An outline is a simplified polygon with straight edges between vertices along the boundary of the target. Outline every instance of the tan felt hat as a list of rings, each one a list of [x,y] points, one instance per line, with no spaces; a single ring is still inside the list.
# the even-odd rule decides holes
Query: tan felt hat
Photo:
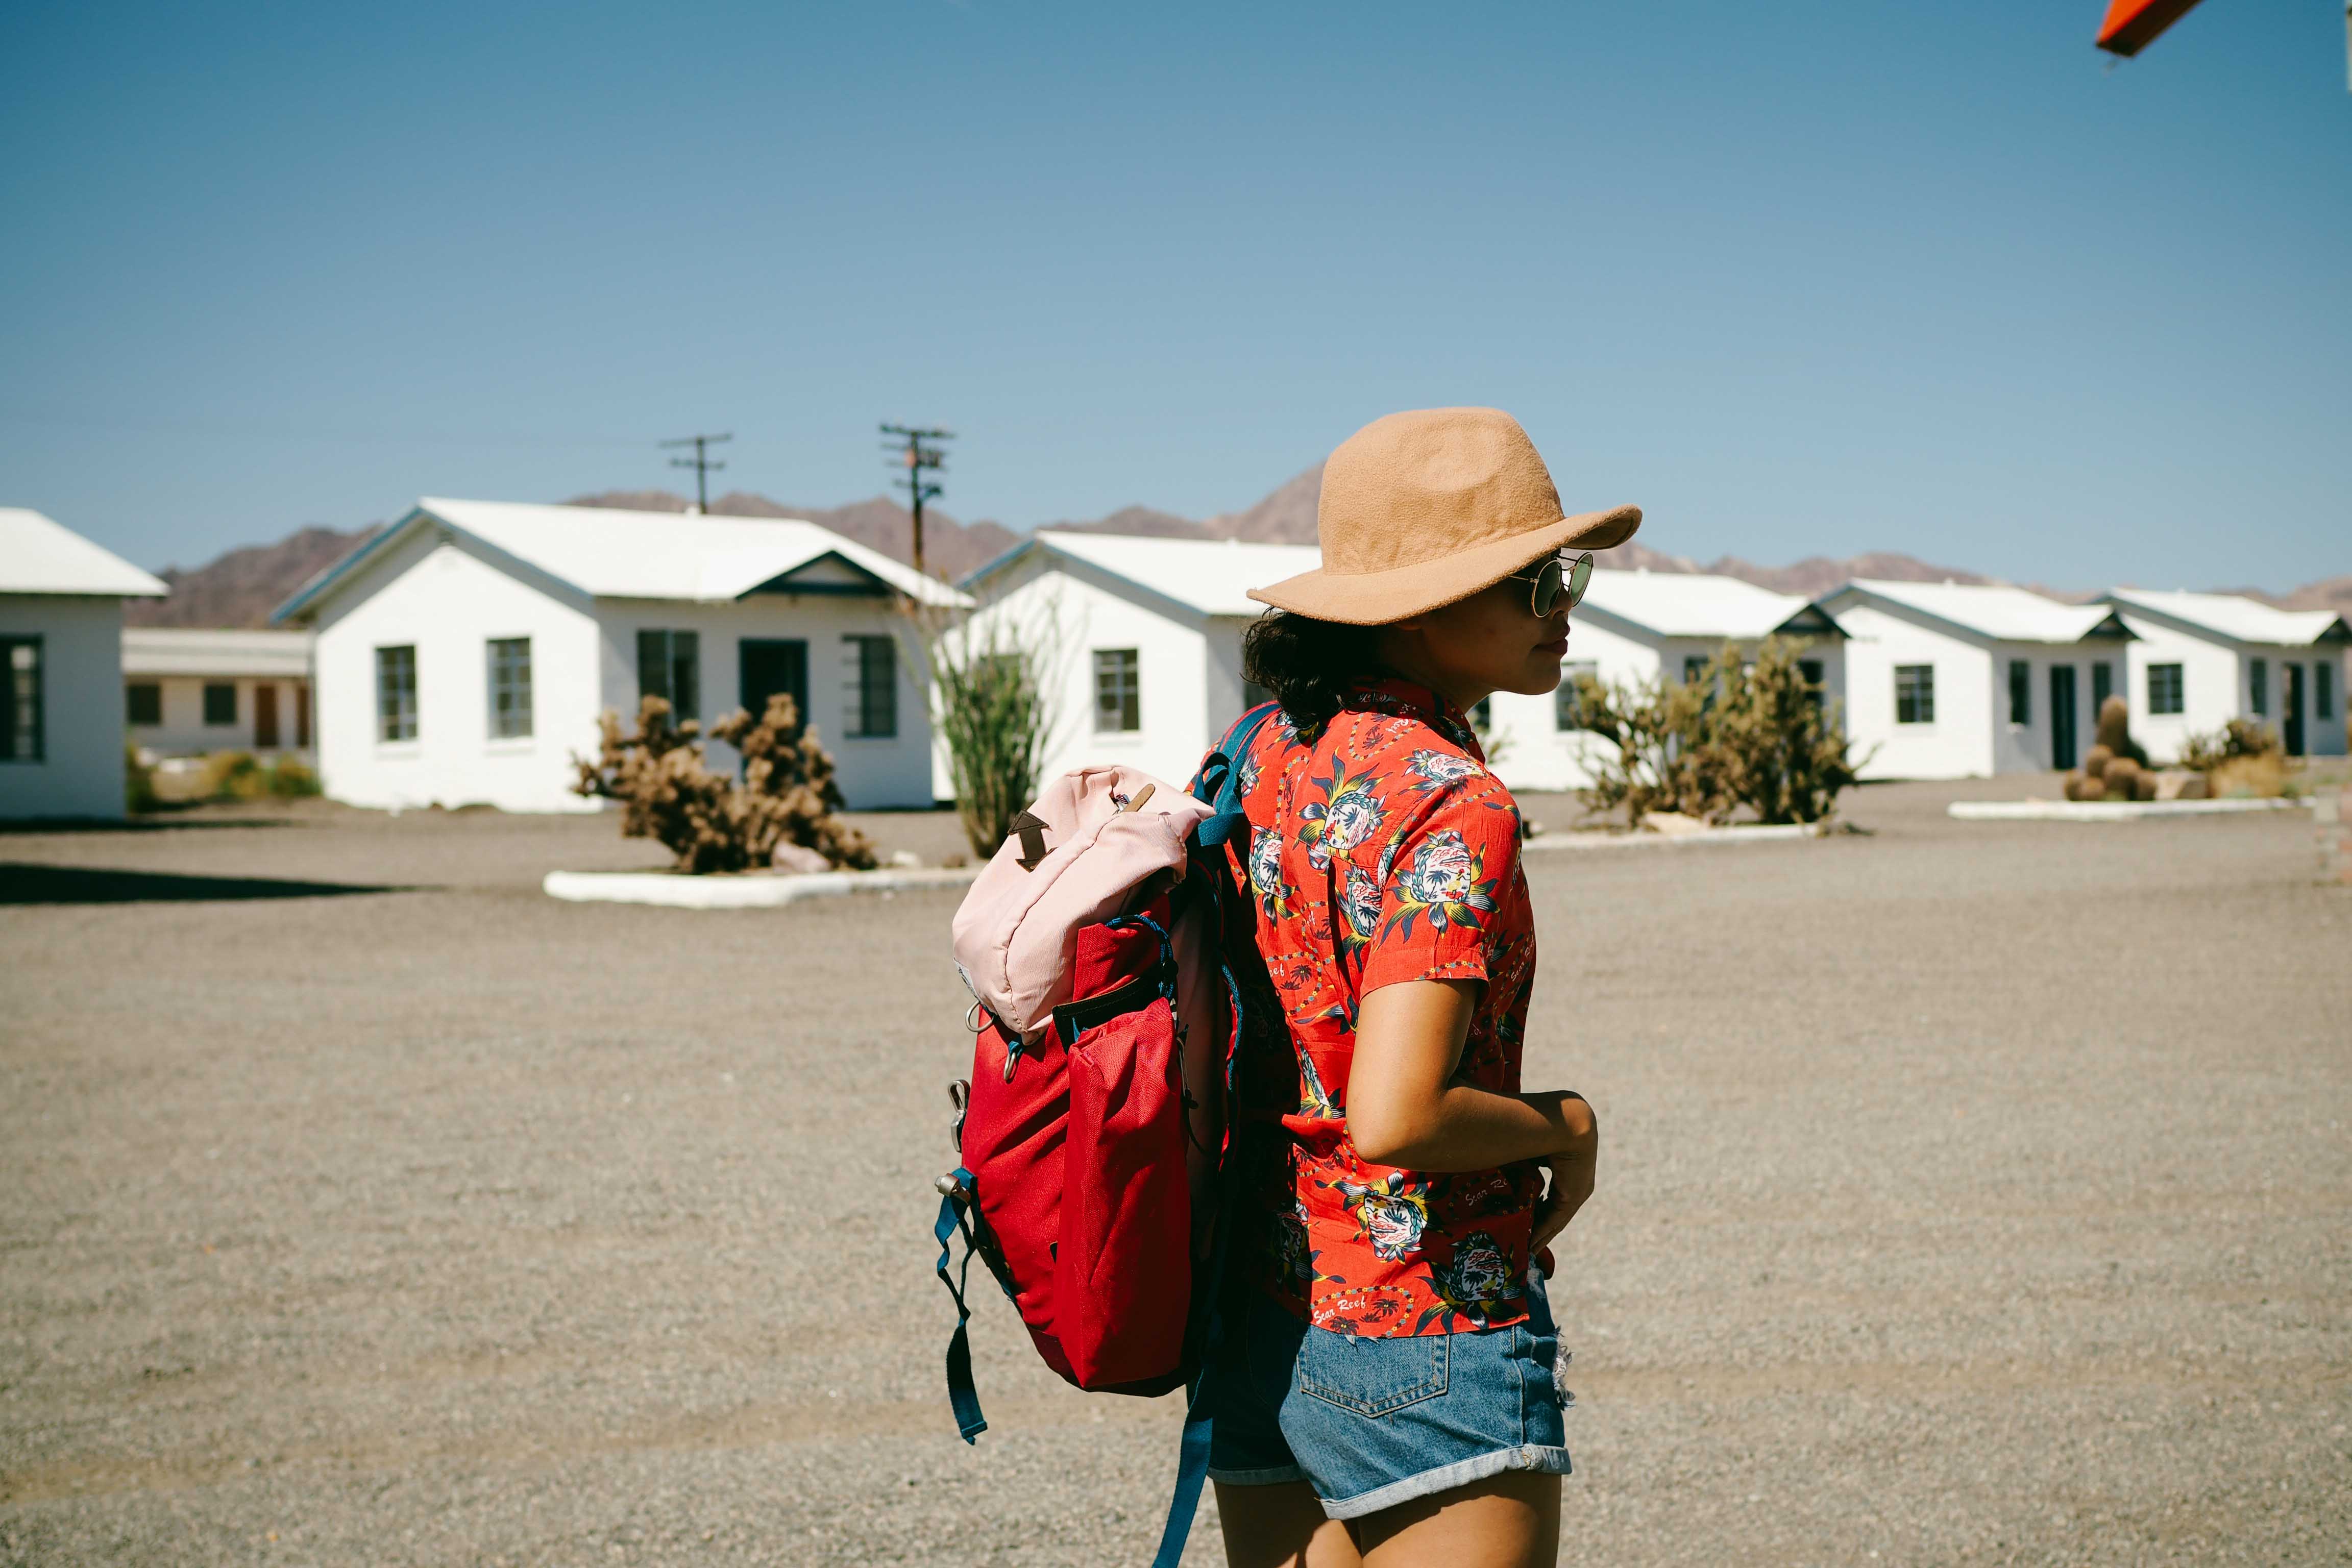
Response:
[[[1357,625],[1389,624],[1463,600],[1530,563],[1566,548],[1603,549],[1634,534],[1643,515],[1636,506],[1565,517],[1553,481],[1526,432],[1511,416],[1499,410],[1474,407],[1406,411],[1375,420],[1339,446],[1325,466],[1318,508],[1321,568],[1249,592],[1251,599],[1318,619]]]

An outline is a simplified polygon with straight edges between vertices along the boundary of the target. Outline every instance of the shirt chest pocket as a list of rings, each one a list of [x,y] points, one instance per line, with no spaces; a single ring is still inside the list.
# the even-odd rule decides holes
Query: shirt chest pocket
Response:
[[[1443,1334],[1380,1340],[1310,1328],[1298,1353],[1298,1387],[1301,1394],[1363,1415],[1377,1417],[1446,1393],[1450,1368],[1450,1339]]]

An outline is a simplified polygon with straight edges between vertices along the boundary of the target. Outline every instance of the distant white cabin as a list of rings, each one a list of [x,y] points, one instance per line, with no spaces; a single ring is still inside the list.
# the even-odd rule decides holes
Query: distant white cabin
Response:
[[[126,626],[121,637],[126,722],[131,742],[160,757],[238,750],[267,755],[307,752],[312,744],[311,635],[304,631]]]
[[[1046,778],[1093,761],[1120,760],[1174,782],[1188,778],[1203,752],[1234,718],[1266,694],[1244,682],[1240,667],[1243,633],[1265,609],[1246,593],[1318,566],[1318,548],[1043,531],[1036,534],[962,580],[980,603],[971,628],[1055,650],[1052,682],[1055,720],[1042,771]],[[1843,691],[1836,623],[1799,597],[1774,594],[1732,578],[1598,570],[1584,603],[1572,617],[1568,665],[1591,667],[1606,681],[1682,677],[1688,658],[1703,663],[1727,641],[1750,645],[1775,632],[1814,640],[1803,655],[1832,699]],[[1496,695],[1486,718],[1496,773],[1516,788],[1562,788],[1587,782],[1581,758],[1598,738],[1560,727],[1569,706],[1558,696]]]
[[[0,818],[68,817],[116,818],[126,812],[121,662],[122,602],[127,597],[159,597],[168,593],[163,582],[35,510],[0,507]]]
[[[2116,589],[2105,596],[2137,638],[2129,648],[2134,735],[2157,761],[2173,761],[2187,735],[2219,731],[2231,718],[2249,718],[2277,730],[2290,755],[2341,756],[2347,752],[2346,652],[2352,640],[2352,626],[2330,611],[2284,611],[2242,595]]]
[[[1818,601],[1845,628],[1848,731],[1869,755],[1864,778],[1954,778],[2072,768],[2092,742],[2098,707],[2106,696],[2124,692],[2130,631],[2110,605],[2074,605],[2011,586],[1856,579]]]
[[[970,602],[950,587],[811,521],[427,499],[281,605],[274,618],[315,626],[316,741],[321,783],[331,797],[373,807],[483,803],[515,811],[596,810],[599,803],[572,795],[575,758],[596,756],[599,714],[612,709],[632,729],[643,694],[669,698],[678,717],[709,721],[740,706],[760,710],[772,692],[791,691],[838,765],[837,781],[852,808],[927,806],[932,803],[929,683],[904,609],[914,605],[951,611]],[[713,767],[735,765],[729,747],[711,744]]]
[[[1265,608],[1245,592],[1317,567],[1321,558],[1316,547],[1043,531],[961,580],[980,604],[971,624],[973,636],[1001,635],[1054,652],[1050,677],[1053,725],[1040,776],[1047,778],[1091,762],[1119,761],[1179,784],[1188,779],[1210,743],[1262,693],[1246,688],[1241,673],[1241,636]]]
[[[1591,762],[1610,744],[1581,728],[1576,710],[1574,676],[1581,671],[1611,686],[1692,679],[1727,642],[1749,657],[1766,637],[1777,636],[1801,642],[1802,670],[1828,703],[1843,700],[1846,679],[1843,633],[1836,619],[1801,596],[1779,594],[1738,578],[1713,574],[1603,569],[1595,569],[1585,598],[1570,616],[1570,644],[1559,689],[1542,697],[1501,692],[1489,699],[1483,726],[1495,773],[1514,789],[1556,790],[1580,787],[1591,783]]]

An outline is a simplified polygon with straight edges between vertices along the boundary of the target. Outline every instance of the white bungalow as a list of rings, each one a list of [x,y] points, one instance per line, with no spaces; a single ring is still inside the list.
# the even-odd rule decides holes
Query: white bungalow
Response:
[[[308,752],[311,745],[311,634],[303,631],[127,626],[121,637],[125,707],[130,739],[143,750],[160,756],[192,755],[241,749],[264,755]]]
[[[1317,548],[1045,531],[970,575],[962,584],[982,601],[971,625],[984,637],[992,626],[1032,645],[1055,649],[1055,723],[1042,770],[1047,777],[1095,760],[1118,759],[1172,780],[1185,779],[1225,725],[1265,694],[1243,680],[1240,654],[1243,633],[1265,610],[1246,591],[1316,567]],[[1834,698],[1844,684],[1835,623],[1798,596],[1777,595],[1729,577],[1601,571],[1571,623],[1570,662],[1612,680],[1682,678],[1728,641],[1751,644],[1772,633],[1819,639],[1803,654],[1814,678]],[[1498,774],[1517,788],[1558,788],[1585,782],[1580,754],[1599,741],[1573,730],[1572,704],[1554,693],[1534,698],[1497,694],[1483,719]]]
[[[2347,750],[2344,663],[2352,626],[2330,611],[2285,611],[2241,595],[2116,589],[2105,595],[2137,638],[2129,650],[2134,733],[2156,761],[2171,761],[2188,734],[2215,731],[2231,718],[2248,717],[2276,728],[2290,755],[2343,756]]]
[[[2126,645],[2133,635],[2110,605],[2072,605],[2012,586],[1856,579],[1817,601],[1845,629],[1848,729],[1863,751],[1876,747],[1863,771],[1867,778],[1954,778],[2074,767],[2091,742],[2097,709],[2107,695],[2123,691]]]
[[[1094,761],[1116,760],[1180,783],[1189,777],[1207,747],[1231,721],[1265,694],[1246,688],[1240,668],[1242,633],[1266,607],[1246,597],[1246,591],[1314,568],[1321,560],[1317,548],[1046,531],[1038,532],[967,576],[961,584],[982,602],[971,626],[983,638],[993,629],[1038,647],[1051,647],[1054,725],[1041,772],[1045,778]]]
[[[1495,772],[1515,789],[1568,789],[1590,783],[1590,753],[1609,743],[1581,729],[1577,716],[1575,675],[1584,672],[1610,685],[1693,679],[1727,641],[1751,658],[1757,645],[1771,635],[1802,641],[1800,666],[1827,702],[1844,699],[1843,635],[1836,620],[1801,596],[1779,594],[1731,576],[1596,569],[1583,601],[1572,614],[1561,686],[1547,696],[1496,693],[1482,716]]]
[[[0,507],[0,817],[121,817],[125,812],[125,771],[121,699],[122,600],[163,595],[168,592],[163,583],[35,510]]]
[[[314,626],[317,746],[322,784],[331,797],[371,807],[485,803],[517,811],[594,810],[597,803],[571,795],[574,756],[595,755],[599,713],[614,709],[631,725],[644,693],[670,699],[678,716],[708,721],[739,706],[761,710],[771,692],[791,690],[835,757],[841,788],[853,807],[926,806],[933,802],[927,678],[912,650],[906,606],[961,607],[963,595],[813,522],[428,499],[281,605],[274,618]],[[712,745],[714,766],[732,764],[727,747]]]

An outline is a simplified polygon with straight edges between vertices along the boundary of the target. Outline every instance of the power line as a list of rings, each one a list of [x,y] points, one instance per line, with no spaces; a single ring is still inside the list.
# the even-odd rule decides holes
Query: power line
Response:
[[[708,514],[707,476],[709,471],[725,469],[724,461],[713,461],[707,457],[707,446],[731,441],[731,433],[717,434],[701,434],[659,442],[658,446],[665,448],[694,447],[694,456],[690,458],[681,457],[669,459],[673,468],[692,468],[697,472],[698,512]]]
[[[879,427],[882,433],[901,439],[883,444],[885,452],[891,453],[907,473],[893,485],[909,492],[912,519],[912,564],[919,573],[924,570],[923,508],[926,500],[942,495],[941,487],[924,479],[925,470],[944,472],[944,449],[926,444],[953,439],[953,432],[940,428],[911,427],[884,423]]]

